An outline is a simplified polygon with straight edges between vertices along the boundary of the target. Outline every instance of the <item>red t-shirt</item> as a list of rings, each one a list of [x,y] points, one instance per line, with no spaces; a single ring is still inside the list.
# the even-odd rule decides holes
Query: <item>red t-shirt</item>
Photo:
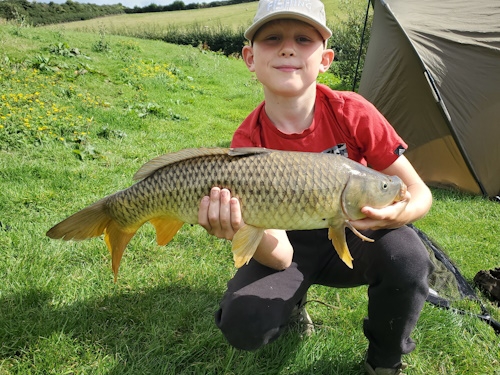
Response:
[[[284,133],[276,128],[266,114],[263,102],[246,118],[236,131],[231,142],[231,147],[265,147],[271,149],[313,152],[327,152],[340,154],[365,165],[369,165],[376,170],[382,170],[390,166],[407,148],[406,144],[379,111],[369,102],[361,96],[353,92],[334,91],[326,86],[318,84],[317,89],[314,117],[311,126],[301,133],[289,134]]]

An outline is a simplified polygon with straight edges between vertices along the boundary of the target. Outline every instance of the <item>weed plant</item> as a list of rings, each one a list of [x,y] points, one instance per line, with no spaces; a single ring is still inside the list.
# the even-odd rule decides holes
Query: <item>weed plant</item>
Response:
[[[255,352],[242,352],[231,348],[214,325],[213,316],[226,284],[234,273],[229,243],[211,237],[198,226],[184,226],[167,247],[156,246],[152,226],[145,225],[126,249],[117,284],[113,283],[109,255],[101,238],[76,243],[50,240],[44,234],[54,224],[87,205],[132,183],[131,176],[144,162],[160,154],[188,147],[227,146],[236,127],[262,99],[262,88],[240,60],[202,49],[106,34],[109,49],[99,52],[92,47],[101,39],[99,34],[17,27],[9,24],[0,27],[0,374],[272,374],[363,374],[361,364],[367,343],[361,329],[367,306],[366,288],[336,289],[314,286],[309,294],[308,310],[316,324],[316,332],[307,339],[292,330],[273,343]],[[410,363],[408,375],[459,374],[499,375],[500,340],[487,325],[473,317],[458,315],[426,305],[414,334],[419,347],[405,359]],[[499,205],[481,198],[434,188],[435,203],[429,215],[416,224],[445,248],[470,282],[477,271],[498,266]],[[480,294],[495,318],[500,319],[498,309]],[[327,74],[320,79],[335,84],[339,80]],[[45,56],[43,69],[36,56]]]

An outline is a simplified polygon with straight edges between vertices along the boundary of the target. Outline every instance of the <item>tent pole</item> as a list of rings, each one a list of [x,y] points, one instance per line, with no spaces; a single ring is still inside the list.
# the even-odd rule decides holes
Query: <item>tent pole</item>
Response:
[[[366,30],[367,26],[369,12],[370,4],[372,0],[368,0],[367,5],[363,30],[361,38],[360,47],[358,53],[357,63],[355,71],[355,73],[353,81],[352,91],[355,91],[356,86],[357,82],[357,79],[359,68],[364,40]]]

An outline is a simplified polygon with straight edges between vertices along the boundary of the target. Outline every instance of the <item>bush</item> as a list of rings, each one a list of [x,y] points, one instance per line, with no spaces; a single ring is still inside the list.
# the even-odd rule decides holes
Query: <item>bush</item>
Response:
[[[244,31],[243,26],[236,30],[230,27],[220,25],[213,27],[203,26],[199,24],[195,24],[188,29],[183,29],[170,25],[161,39],[166,42],[181,45],[190,45],[194,47],[200,47],[204,49],[222,53],[227,56],[232,55],[239,55],[246,40],[243,35]]]
[[[125,7],[120,4],[110,5],[83,4],[69,0],[62,4],[58,4],[53,2],[48,3],[43,3],[31,2],[27,0],[0,0],[0,16],[8,20],[19,20],[21,17],[34,26],[90,19],[108,15],[124,13]]]
[[[372,16],[370,13],[363,38],[363,34],[366,12],[358,8],[352,7],[349,3],[345,3],[347,18],[338,22],[332,29],[332,36],[330,40],[330,46],[335,52],[335,60],[330,69],[331,72],[340,78],[344,89],[357,91],[366,53],[370,32],[372,20]],[[353,88],[356,71],[358,64],[358,55],[359,57],[359,68],[357,74],[357,80]],[[362,37],[364,41],[360,54],[360,48]]]

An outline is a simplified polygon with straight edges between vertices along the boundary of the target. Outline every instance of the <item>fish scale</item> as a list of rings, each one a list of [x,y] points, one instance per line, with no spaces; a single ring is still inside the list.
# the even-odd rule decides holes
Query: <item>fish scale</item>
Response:
[[[329,228],[329,235],[335,249],[346,265],[352,268],[352,259],[345,241],[345,228],[348,227],[362,239],[370,241],[351,226],[349,221],[365,217],[360,210],[365,206],[380,208],[404,198],[406,187],[398,177],[384,175],[342,156],[327,154],[270,150],[261,148],[215,149],[186,149],[175,153],[163,155],[148,162],[133,177],[139,181],[130,187],[102,199],[57,224],[47,232],[48,237],[80,240],[104,234],[105,241],[112,255],[113,270],[116,276],[124,249],[136,232],[145,222],[150,221],[156,230],[158,244],[166,245],[184,223],[197,224],[200,201],[214,186],[230,189],[231,195],[239,199],[245,225],[234,235],[232,248],[236,267],[240,267],[250,260],[266,229],[305,230],[310,229]]]

